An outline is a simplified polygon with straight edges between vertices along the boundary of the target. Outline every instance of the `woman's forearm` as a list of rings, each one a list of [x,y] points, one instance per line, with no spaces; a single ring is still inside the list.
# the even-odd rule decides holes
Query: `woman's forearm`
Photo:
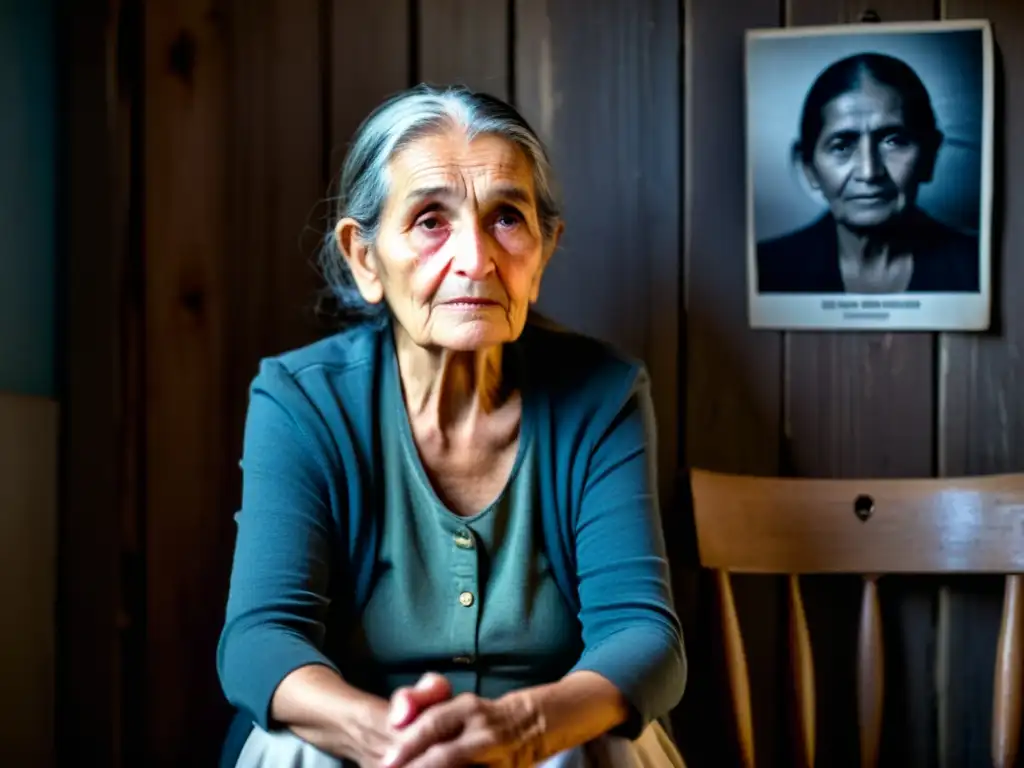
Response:
[[[308,665],[295,670],[285,677],[276,690],[271,703],[271,718],[317,748],[336,757],[362,761],[370,757],[379,759],[390,744],[391,732],[387,722],[388,702],[351,686],[330,668],[320,665]]]
[[[600,737],[626,721],[629,711],[627,702],[617,687],[598,673],[579,670],[568,675],[558,682],[508,694],[513,697],[520,696],[528,697],[531,709],[539,720],[536,741],[531,752],[534,760],[542,760]]]

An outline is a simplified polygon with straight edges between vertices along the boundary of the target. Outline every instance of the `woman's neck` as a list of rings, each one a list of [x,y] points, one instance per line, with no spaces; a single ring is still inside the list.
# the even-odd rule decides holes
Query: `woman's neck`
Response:
[[[401,327],[395,327],[395,342],[403,391],[410,418],[421,423],[431,423],[443,431],[462,426],[471,427],[480,418],[498,409],[509,396],[503,375],[503,350],[501,345],[473,351],[456,351],[419,346]]]
[[[853,293],[895,293],[907,290],[913,273],[913,261],[912,254],[893,244],[887,233],[869,234],[851,230],[839,224],[837,231],[840,271],[846,291]]]
[[[890,256],[888,237],[869,234],[859,231],[852,230],[840,224],[837,226],[838,248],[840,261],[860,265],[883,264],[887,262]]]

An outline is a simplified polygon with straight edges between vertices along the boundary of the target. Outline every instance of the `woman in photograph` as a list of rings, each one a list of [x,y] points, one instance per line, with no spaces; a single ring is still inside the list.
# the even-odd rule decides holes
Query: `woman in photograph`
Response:
[[[758,244],[758,284],[761,293],[834,293],[889,294],[907,292],[975,292],[980,289],[978,238],[958,231],[932,218],[917,206],[918,187],[931,181],[943,139],[928,92],[915,71],[898,58],[876,53],[862,53],[840,60],[823,71],[812,86],[804,102],[793,158],[809,184],[826,200],[828,211],[808,227]]]
[[[328,339],[264,360],[251,386],[242,457],[243,489],[230,591],[217,661],[225,696],[239,711],[221,765],[242,768],[531,766],[673,768],[683,763],[661,722],[682,697],[686,667],[680,623],[674,608],[655,478],[655,424],[646,369],[603,343],[553,326],[531,312],[563,228],[553,172],[541,140],[512,106],[467,89],[420,86],[387,99],[359,126],[345,160],[321,266],[348,322]]]

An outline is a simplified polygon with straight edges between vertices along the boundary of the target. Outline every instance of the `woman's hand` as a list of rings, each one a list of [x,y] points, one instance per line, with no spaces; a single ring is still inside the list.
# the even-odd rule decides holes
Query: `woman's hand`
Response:
[[[520,691],[495,700],[487,700],[472,694],[462,694],[449,701],[433,705],[402,730],[393,749],[384,757],[384,768],[458,768],[462,766],[484,765],[511,768],[533,765],[540,750],[539,739],[543,732],[543,718],[529,695]]]
[[[445,677],[436,673],[425,673],[414,686],[396,689],[390,699],[388,719],[391,726],[400,729],[405,728],[430,707],[450,699],[452,692],[451,685]]]
[[[431,707],[451,698],[451,686],[445,677],[434,673],[427,673],[414,686],[396,689],[389,701],[370,696],[359,710],[359,715],[348,722],[348,729],[352,732],[349,741],[351,747],[341,753],[353,759],[361,768],[379,768],[385,755],[395,748],[401,735],[401,729],[414,722],[417,717]]]

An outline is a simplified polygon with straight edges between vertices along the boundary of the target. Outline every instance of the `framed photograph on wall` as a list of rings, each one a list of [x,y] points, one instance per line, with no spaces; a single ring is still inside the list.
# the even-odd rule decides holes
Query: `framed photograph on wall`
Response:
[[[991,314],[992,184],[994,108],[993,43],[988,21],[946,21],[918,23],[876,23],[747,31],[746,40],[747,264],[750,326],[777,329],[976,331],[988,329]]]

